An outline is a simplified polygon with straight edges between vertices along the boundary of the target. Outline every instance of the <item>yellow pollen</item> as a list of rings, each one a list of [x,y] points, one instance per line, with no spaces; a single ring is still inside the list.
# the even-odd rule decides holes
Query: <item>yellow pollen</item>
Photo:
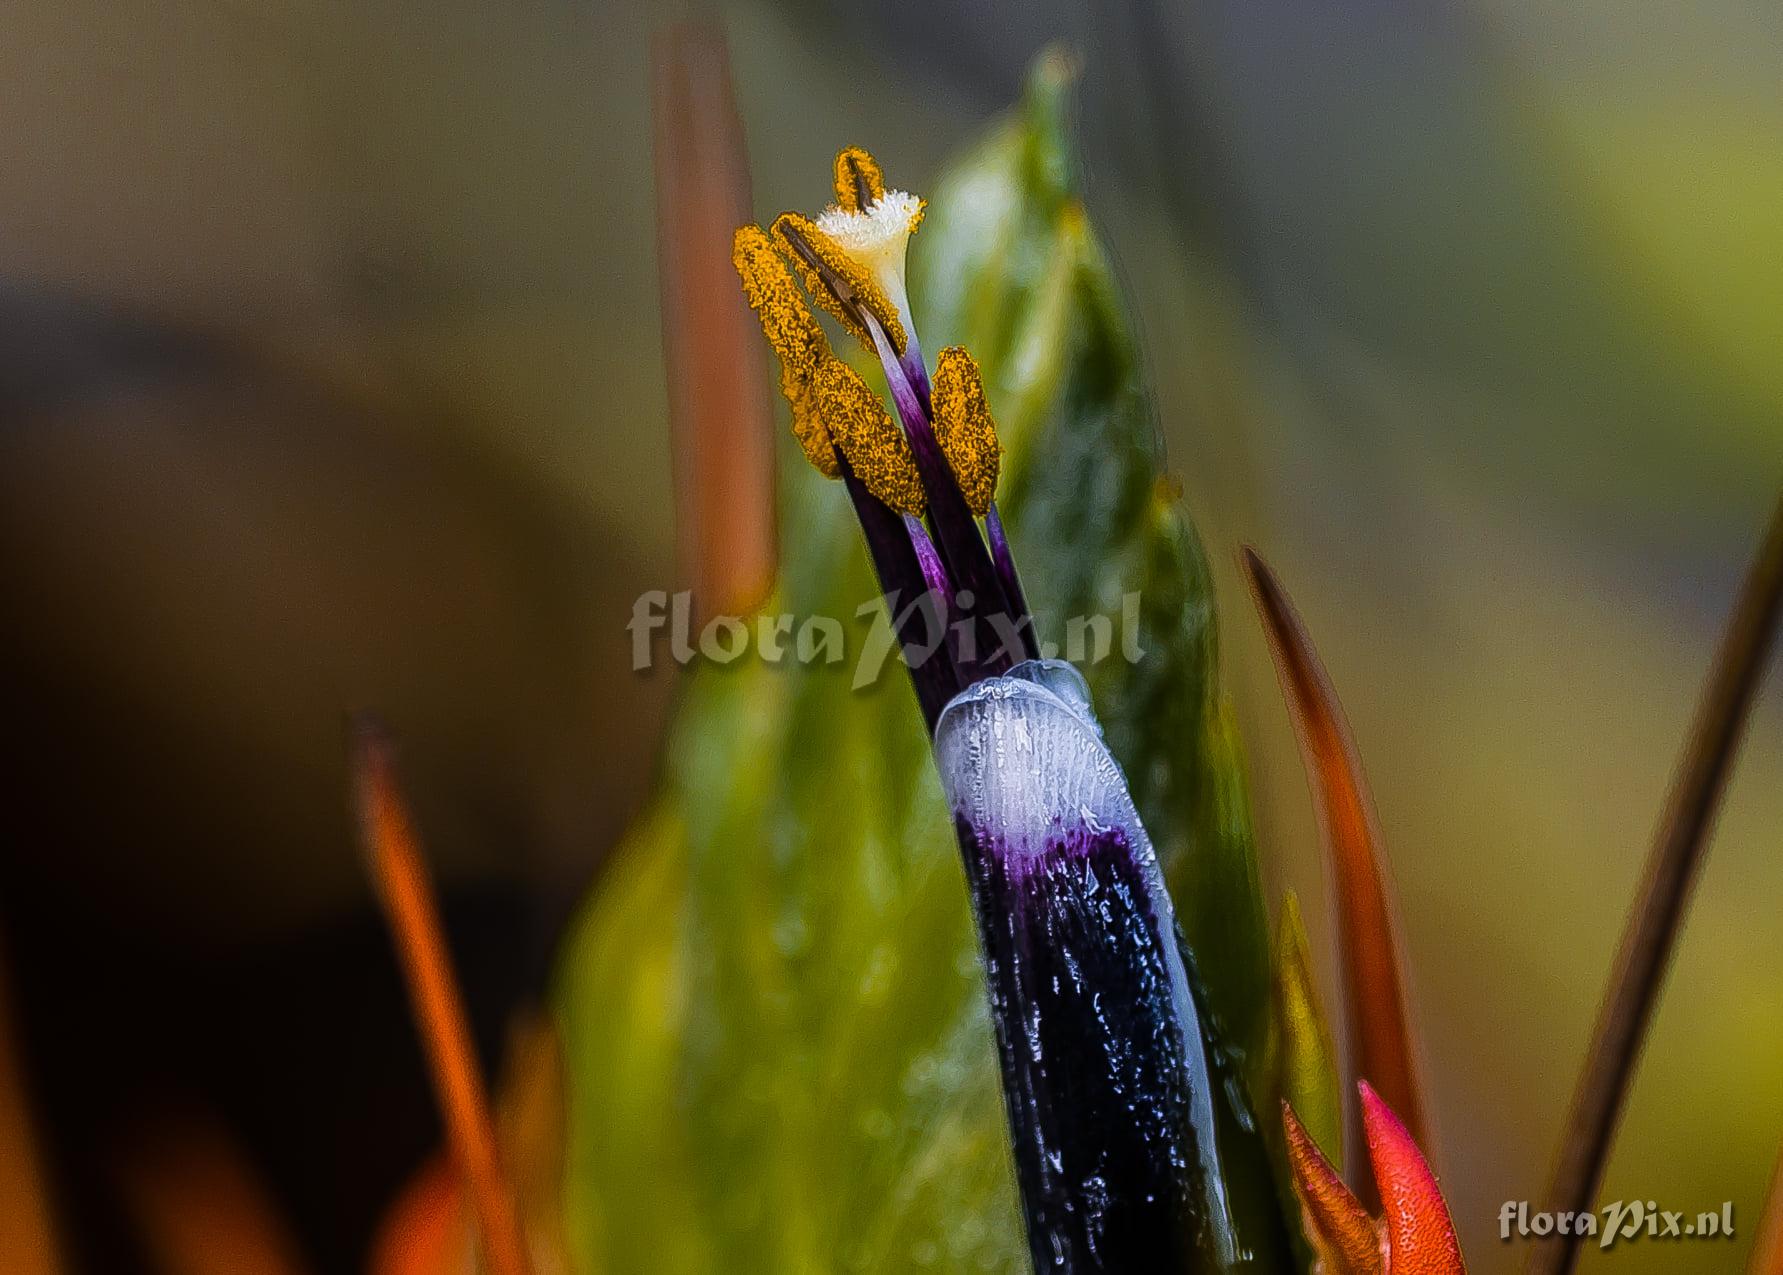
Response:
[[[981,373],[972,356],[961,346],[945,347],[938,356],[932,391],[933,424],[940,448],[954,474],[969,507],[980,517],[988,512],[998,478],[1001,449],[985,395]]]
[[[788,378],[795,377],[800,384],[808,383],[822,358],[829,356],[828,342],[803,299],[798,286],[770,237],[759,226],[747,225],[736,231],[733,243],[733,263],[740,276],[749,305],[756,311],[765,336],[780,359]]]
[[[841,472],[834,441],[819,412],[816,388],[808,382],[796,396],[789,392],[788,397],[792,407],[791,432],[809,462],[827,478],[840,478]],[[783,391],[788,388],[783,379]]]
[[[921,516],[926,508],[926,499],[909,442],[891,418],[885,406],[857,372],[834,357],[819,365],[814,384],[818,410],[834,441],[866,488],[895,511]]]
[[[733,263],[741,278],[744,292],[781,364],[781,391],[793,409],[791,431],[813,466],[830,478],[841,476],[834,447],[816,409],[813,381],[822,360],[832,358],[827,339],[804,301],[798,285],[772,240],[759,226],[747,225],[736,231],[733,242]]]
[[[906,334],[897,310],[882,287],[809,218],[795,213],[784,213],[773,222],[773,236],[788,259],[797,267],[812,298],[829,312],[869,350],[875,349],[871,336],[854,312],[849,299],[873,316],[885,331],[896,353],[901,355],[906,347]],[[808,260],[794,243],[793,234],[809,247],[823,267],[822,271]],[[825,278],[825,271],[838,282],[844,297]]]
[[[846,147],[837,154],[834,165],[834,183],[838,206],[846,211],[857,213],[863,211],[865,206],[884,197],[886,188],[882,170],[872,155],[862,147]]]

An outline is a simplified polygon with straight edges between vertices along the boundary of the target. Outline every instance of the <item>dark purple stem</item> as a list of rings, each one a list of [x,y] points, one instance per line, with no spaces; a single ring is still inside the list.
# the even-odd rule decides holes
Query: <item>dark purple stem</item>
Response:
[[[1004,647],[1005,631],[1015,627],[1021,614],[1011,604],[994,569],[976,521],[940,449],[929,417],[915,388],[879,324],[869,314],[867,324],[883,366],[892,398],[908,437],[929,506],[929,525],[950,581],[960,593],[954,596],[960,616],[971,622],[973,659],[962,664],[961,672],[967,682],[1005,673],[1025,652]],[[969,592],[969,602],[960,599]]]
[[[907,327],[907,341],[905,350],[898,361],[920,404],[924,416],[932,420],[932,410],[930,377],[923,359],[914,330]]]
[[[932,541],[921,521],[913,515],[904,514],[903,518],[906,530],[916,554],[927,588],[945,600],[951,592],[944,567]]]
[[[1040,655],[1037,636],[994,497],[987,510],[985,525],[992,561],[1013,615],[1019,617],[1020,633],[1025,659],[1037,659]]]
[[[924,561],[902,517],[869,492],[838,452],[843,477],[901,645],[928,732],[932,736],[941,711],[965,685],[946,640],[944,597],[933,593]],[[931,558],[935,550],[923,540]]]

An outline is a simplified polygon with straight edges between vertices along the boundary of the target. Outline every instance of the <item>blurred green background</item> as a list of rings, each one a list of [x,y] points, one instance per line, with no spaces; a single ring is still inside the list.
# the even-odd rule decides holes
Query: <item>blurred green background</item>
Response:
[[[1228,674],[1245,728],[1272,897],[1294,884],[1330,970],[1319,859],[1297,754],[1231,555],[1246,540],[1271,555],[1319,640],[1373,778],[1400,899],[1448,1189],[1473,1270],[1510,1270],[1522,1251],[1496,1240],[1499,1202],[1538,1196],[1601,983],[1719,626],[1783,473],[1783,11],[1761,0],[1293,4],[1146,0],[1014,7],[927,0],[677,6],[473,0],[16,6],[0,58],[0,583],[16,761],[0,901],[25,1042],[70,1210],[101,1223],[117,1209],[101,1159],[115,1125],[176,1098],[218,1106],[265,1169],[320,1269],[351,1269],[380,1199],[430,1137],[428,1107],[346,819],[341,715],[375,704],[399,732],[485,1035],[540,976],[558,922],[645,791],[674,679],[629,671],[630,599],[676,578],[650,163],[650,33],[691,11],[726,28],[761,212],[819,203],[835,148],[863,143],[916,189],[1015,92],[1029,57],[1062,36],[1083,60],[1081,134],[1090,205],[1131,292],[1170,455],[1219,570]],[[1749,1229],[1782,1134],[1783,692],[1770,688],[1755,718],[1604,1192],[1697,1212],[1729,1199]],[[1734,1246],[1631,1246],[1586,1268],[1636,1272],[1737,1270]],[[314,1176],[356,1152],[368,1163],[328,1190]]]

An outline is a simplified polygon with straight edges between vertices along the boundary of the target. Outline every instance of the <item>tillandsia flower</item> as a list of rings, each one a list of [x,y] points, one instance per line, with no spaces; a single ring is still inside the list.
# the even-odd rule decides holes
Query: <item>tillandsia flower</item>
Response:
[[[1282,1104],[1289,1154],[1303,1208],[1305,1231],[1317,1254],[1320,1275],[1465,1275],[1465,1268],[1450,1216],[1434,1175],[1402,1121],[1365,1081],[1359,1083],[1363,1126],[1372,1168],[1384,1209],[1382,1219],[1373,1219],[1318,1147],[1288,1104]]]
[[[879,580],[897,622],[926,723],[932,730],[946,701],[980,678],[1006,673],[1017,661],[1038,654],[1033,628],[994,498],[1000,449],[976,364],[963,348],[942,349],[932,381],[922,358],[906,294],[904,254],[925,207],[919,197],[886,188],[879,166],[865,151],[849,148],[836,159],[836,203],[816,219],[783,213],[769,230],[747,225],[736,232],[733,257],[749,301],[781,363],[781,386],[793,410],[793,433],[818,472],[846,483]],[[896,413],[896,421],[862,377],[834,354],[806,302],[807,294],[878,358]]]
[[[877,163],[854,148],[836,160],[836,204],[816,219],[785,213],[771,227],[738,230],[733,254],[747,294],[778,356],[798,442],[820,472],[845,481],[888,602],[926,593],[941,608],[948,638],[937,650],[923,650],[912,627],[900,630],[965,862],[990,999],[1030,1252],[1037,1271],[1149,1273],[1287,1269],[1287,1228],[1274,1203],[1236,1202],[1227,1175],[1237,1160],[1252,1177],[1266,1173],[1243,1086],[1209,1047],[1197,987],[1156,853],[1093,713],[1086,683],[1067,663],[1037,659],[1033,627],[995,501],[999,449],[979,369],[963,348],[942,349],[932,379],[923,363],[903,280],[906,245],[923,212],[922,200],[886,187]],[[794,278],[795,270],[812,298],[879,358],[897,422],[864,381],[832,353]]]
[[[978,924],[1035,1270],[1138,1272],[1276,1270],[1283,1251],[1277,1220],[1241,1218],[1226,1190],[1227,1160],[1241,1151],[1226,1120],[1234,1087],[1219,1084],[1204,1042],[1203,1023],[1162,873],[1119,766],[1104,744],[1081,675],[1062,661],[1032,661],[970,687],[944,709],[936,737],[937,763],[953,812]]]

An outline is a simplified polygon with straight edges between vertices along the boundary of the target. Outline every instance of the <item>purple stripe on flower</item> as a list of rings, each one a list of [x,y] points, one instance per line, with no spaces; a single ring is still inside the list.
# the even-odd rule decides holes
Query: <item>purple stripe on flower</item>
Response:
[[[961,616],[972,621],[974,662],[962,669],[969,679],[1004,674],[1024,651],[1006,649],[1006,638],[1021,614],[1013,609],[995,572],[976,521],[938,444],[930,418],[882,328],[869,314],[867,322],[891,392],[891,396],[905,430],[928,501],[929,524],[950,581],[960,593],[954,596]],[[991,617],[1001,617],[1003,625],[994,624]]]
[[[924,563],[903,516],[895,512],[869,492],[838,451],[838,462],[883,593],[894,622],[927,730],[932,734],[943,706],[966,685],[944,640],[944,594],[935,594],[928,579],[930,567]],[[921,543],[932,559],[934,551],[925,534]]]
[[[925,417],[932,419],[931,385],[929,373],[921,353],[912,322],[907,316],[904,321],[906,330],[906,349],[899,359],[899,364],[914,391]]]
[[[997,574],[1010,608],[1010,613],[1018,618],[1023,653],[1028,660],[1037,659],[1040,655],[1038,640],[996,502],[993,497],[986,514],[985,526],[993,567]]]

